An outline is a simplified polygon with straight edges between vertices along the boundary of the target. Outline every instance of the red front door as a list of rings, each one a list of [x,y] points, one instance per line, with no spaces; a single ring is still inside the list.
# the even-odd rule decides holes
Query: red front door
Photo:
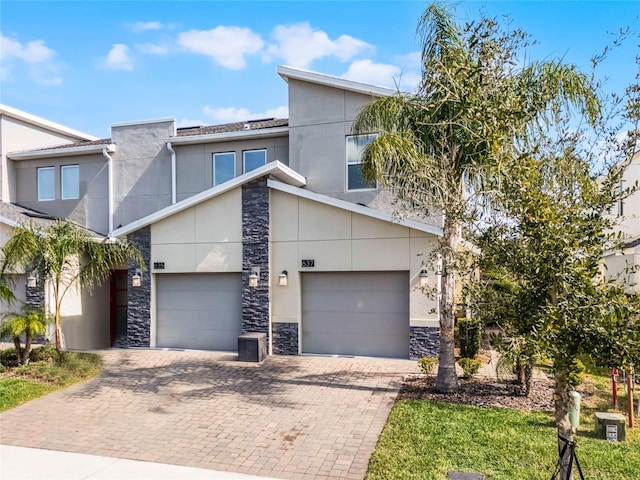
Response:
[[[127,286],[128,270],[114,270],[111,275],[110,318],[110,342],[111,346],[122,345],[122,341],[126,339],[127,331],[127,319],[128,297]]]

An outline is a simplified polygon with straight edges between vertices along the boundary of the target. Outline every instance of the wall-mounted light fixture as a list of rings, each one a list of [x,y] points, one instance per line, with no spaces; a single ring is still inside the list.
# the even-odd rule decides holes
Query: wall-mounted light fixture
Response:
[[[278,276],[279,280],[278,285],[281,286],[287,286],[288,284],[288,272],[285,270],[283,270],[281,274]]]
[[[257,287],[259,283],[259,279],[260,269],[259,267],[252,267],[252,272],[249,276],[249,286],[252,287]]]
[[[140,287],[143,278],[143,274],[141,270],[140,269],[136,269],[135,273],[132,277],[132,287]]]
[[[37,286],[37,278],[32,272],[28,278],[27,276],[26,283],[26,287],[29,288],[36,288]]]
[[[428,282],[428,273],[426,267],[423,265],[418,276],[419,278],[419,286],[422,287],[426,287]]]

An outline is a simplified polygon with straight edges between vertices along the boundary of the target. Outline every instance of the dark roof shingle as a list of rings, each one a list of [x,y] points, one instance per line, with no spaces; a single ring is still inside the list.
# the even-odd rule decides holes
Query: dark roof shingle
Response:
[[[207,135],[210,134],[226,133],[249,130],[256,130],[288,126],[288,119],[280,119],[271,118],[267,119],[251,120],[243,122],[239,122],[217,125],[179,128],[177,132],[177,136]]]

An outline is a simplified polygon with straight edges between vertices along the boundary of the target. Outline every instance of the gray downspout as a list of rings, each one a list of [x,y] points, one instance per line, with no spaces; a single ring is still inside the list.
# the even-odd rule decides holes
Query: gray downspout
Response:
[[[176,154],[172,147],[171,142],[166,142],[167,148],[171,153],[171,182],[172,180],[171,189],[171,204],[175,204],[177,200],[177,186],[176,163]]]
[[[104,157],[106,157],[108,162],[107,164],[108,168],[108,237],[111,238],[113,230],[113,223],[114,209],[113,205],[114,201],[113,196],[113,162],[112,158],[108,153],[107,148],[104,148],[102,152]]]

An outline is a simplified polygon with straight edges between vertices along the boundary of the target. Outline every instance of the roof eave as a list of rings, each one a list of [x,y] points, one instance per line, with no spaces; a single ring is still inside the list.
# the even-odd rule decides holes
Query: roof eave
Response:
[[[60,134],[77,138],[83,140],[97,140],[100,138],[85,133],[45,119],[16,109],[0,103],[0,113],[24,122],[29,123],[54,132]]]
[[[52,158],[73,156],[93,154],[102,152],[105,150],[109,153],[115,152],[116,148],[115,144],[96,144],[98,145],[82,146],[74,146],[46,149],[34,151],[14,152],[8,152],[7,157],[13,160],[26,160],[46,158]]]
[[[391,96],[399,92],[398,91],[384,87],[366,84],[354,81],[306,70],[285,66],[277,66],[277,72],[287,83],[289,78],[322,85],[372,96],[381,97]]]
[[[214,134],[194,135],[169,137],[165,139],[165,143],[171,143],[172,145],[187,144],[213,143],[246,138],[263,138],[281,136],[286,136],[289,132],[289,126],[285,127],[277,127],[260,129],[218,133]]]

